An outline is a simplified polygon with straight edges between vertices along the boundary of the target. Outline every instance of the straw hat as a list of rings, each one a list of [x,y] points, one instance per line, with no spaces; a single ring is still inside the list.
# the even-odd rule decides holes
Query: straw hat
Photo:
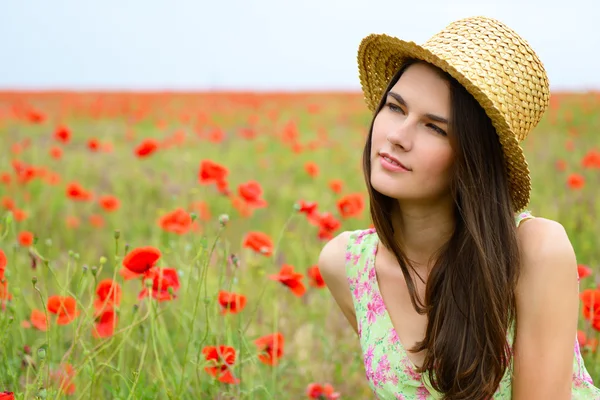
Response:
[[[383,34],[372,34],[363,39],[358,50],[359,75],[366,102],[370,110],[375,112],[390,81],[406,59],[411,58],[423,60],[440,68],[456,79],[482,106],[491,120],[498,134],[504,152],[511,194],[516,210],[520,211],[528,205],[531,187],[528,165],[519,144],[538,123],[549,104],[549,82],[544,66],[528,43],[514,31],[499,21],[485,17],[472,17],[453,22],[422,45],[406,41]]]

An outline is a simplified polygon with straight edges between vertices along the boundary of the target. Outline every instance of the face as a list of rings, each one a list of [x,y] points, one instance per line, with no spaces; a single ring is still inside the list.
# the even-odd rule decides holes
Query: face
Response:
[[[387,94],[385,105],[374,119],[371,141],[371,183],[374,189],[385,195],[403,201],[436,202],[450,198],[451,169],[453,162],[453,152],[448,135],[448,121],[451,111],[449,83],[427,64],[413,64],[406,69],[398,81]]]

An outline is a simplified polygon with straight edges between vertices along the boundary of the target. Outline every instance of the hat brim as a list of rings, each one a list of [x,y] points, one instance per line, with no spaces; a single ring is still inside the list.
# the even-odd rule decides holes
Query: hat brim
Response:
[[[503,149],[509,184],[509,188],[515,209],[519,212],[526,208],[529,202],[531,187],[530,174],[527,162],[515,134],[499,110],[495,108],[491,100],[472,82],[445,60],[432,53],[427,49],[413,42],[404,40],[384,34],[371,34],[363,39],[359,47],[358,54],[359,77],[366,103],[371,112],[376,112],[382,97],[391,79],[408,59],[418,59],[432,64],[446,72],[460,83],[475,99],[482,107],[491,120]]]

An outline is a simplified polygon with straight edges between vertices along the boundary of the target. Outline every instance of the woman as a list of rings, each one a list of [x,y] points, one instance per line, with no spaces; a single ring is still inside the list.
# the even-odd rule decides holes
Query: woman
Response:
[[[361,82],[367,103],[375,114],[362,156],[374,229],[342,233],[323,247],[318,264],[328,288],[360,339],[367,377],[376,396],[381,399],[506,399],[527,400],[600,399],[600,395],[583,363],[576,337],[578,314],[578,280],[575,255],[567,234],[559,223],[532,215],[526,210],[530,191],[529,171],[519,143],[537,125],[549,103],[549,86],[544,67],[528,44],[506,25],[489,18],[478,17],[456,21],[421,46],[384,35],[371,35],[362,41],[358,57]]]

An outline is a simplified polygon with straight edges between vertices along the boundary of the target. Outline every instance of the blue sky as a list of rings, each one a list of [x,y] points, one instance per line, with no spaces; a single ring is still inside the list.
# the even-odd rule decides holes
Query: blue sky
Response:
[[[441,0],[411,1],[389,0],[168,0],[0,0],[0,88],[135,89],[170,89],[193,90],[218,89],[269,90],[334,89],[359,89],[356,62],[356,51],[361,39],[371,33],[385,33],[421,43],[453,20],[474,15],[487,15],[501,20],[521,34],[532,46],[545,64],[553,89],[600,89],[600,35],[597,30],[600,7],[594,0],[574,0],[567,2],[549,0],[455,1]]]

